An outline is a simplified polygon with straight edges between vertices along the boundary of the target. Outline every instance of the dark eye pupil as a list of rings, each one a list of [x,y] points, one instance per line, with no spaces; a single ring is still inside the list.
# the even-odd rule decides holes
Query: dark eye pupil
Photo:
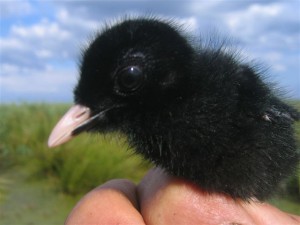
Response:
[[[144,76],[142,71],[139,67],[135,66],[129,66],[131,67],[127,67],[120,71],[117,77],[118,86],[123,90],[121,91],[131,92],[129,91],[134,91],[139,88],[142,83],[144,79]]]

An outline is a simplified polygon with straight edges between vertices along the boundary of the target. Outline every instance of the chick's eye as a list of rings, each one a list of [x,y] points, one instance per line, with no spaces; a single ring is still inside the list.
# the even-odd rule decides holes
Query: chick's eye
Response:
[[[119,90],[119,91],[127,93],[130,92],[132,92],[138,89],[142,85],[145,78],[145,77],[142,70],[137,66],[131,66],[124,68],[117,73],[116,80],[116,84]]]

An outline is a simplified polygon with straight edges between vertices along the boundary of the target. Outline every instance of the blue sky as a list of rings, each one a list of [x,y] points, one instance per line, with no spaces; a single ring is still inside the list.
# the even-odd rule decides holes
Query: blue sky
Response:
[[[15,102],[72,102],[72,91],[78,76],[78,67],[81,51],[91,36],[102,27],[105,22],[115,21],[125,15],[156,15],[169,18],[175,18],[181,23],[186,24],[188,31],[195,36],[207,36],[216,31],[222,36],[231,38],[241,52],[242,56],[249,62],[253,60],[268,69],[267,73],[269,81],[276,82],[287,93],[287,97],[300,99],[300,0],[267,0],[263,1],[249,0],[233,0],[203,1],[199,0],[189,1],[159,1],[151,0],[129,1],[53,1],[1,0],[0,6],[0,103]]]

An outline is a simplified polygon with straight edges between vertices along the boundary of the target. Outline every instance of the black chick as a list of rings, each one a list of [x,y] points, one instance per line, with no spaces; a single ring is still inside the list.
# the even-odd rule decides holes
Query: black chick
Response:
[[[83,131],[94,131],[99,132],[120,131],[126,134],[130,144],[136,152],[173,175],[185,178],[194,182],[209,192],[226,193],[233,197],[248,200],[253,197],[262,200],[269,196],[282,179],[286,178],[296,168],[299,157],[296,148],[292,123],[300,118],[300,114],[296,110],[282,102],[263,81],[259,72],[249,65],[241,62],[232,54],[227,53],[221,49],[203,48],[192,43],[174,23],[150,18],[126,19],[126,20],[106,29],[98,35],[84,52],[81,67],[79,81],[74,92],[76,105],[65,116],[55,128],[49,140],[49,146],[57,146]]]

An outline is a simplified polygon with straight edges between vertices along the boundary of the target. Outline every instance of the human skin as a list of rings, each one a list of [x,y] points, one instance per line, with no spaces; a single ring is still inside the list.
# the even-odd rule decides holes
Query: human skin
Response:
[[[149,171],[148,173],[138,185],[128,180],[122,179],[111,180],[93,190],[80,200],[71,212],[65,223],[67,225],[115,224],[154,225],[178,225],[182,224],[213,225],[295,225],[300,225],[300,217],[283,212],[276,208],[268,204],[253,200],[248,202],[240,200],[235,200],[226,195],[215,193],[208,193],[197,186],[182,179],[171,177],[158,168]]]

